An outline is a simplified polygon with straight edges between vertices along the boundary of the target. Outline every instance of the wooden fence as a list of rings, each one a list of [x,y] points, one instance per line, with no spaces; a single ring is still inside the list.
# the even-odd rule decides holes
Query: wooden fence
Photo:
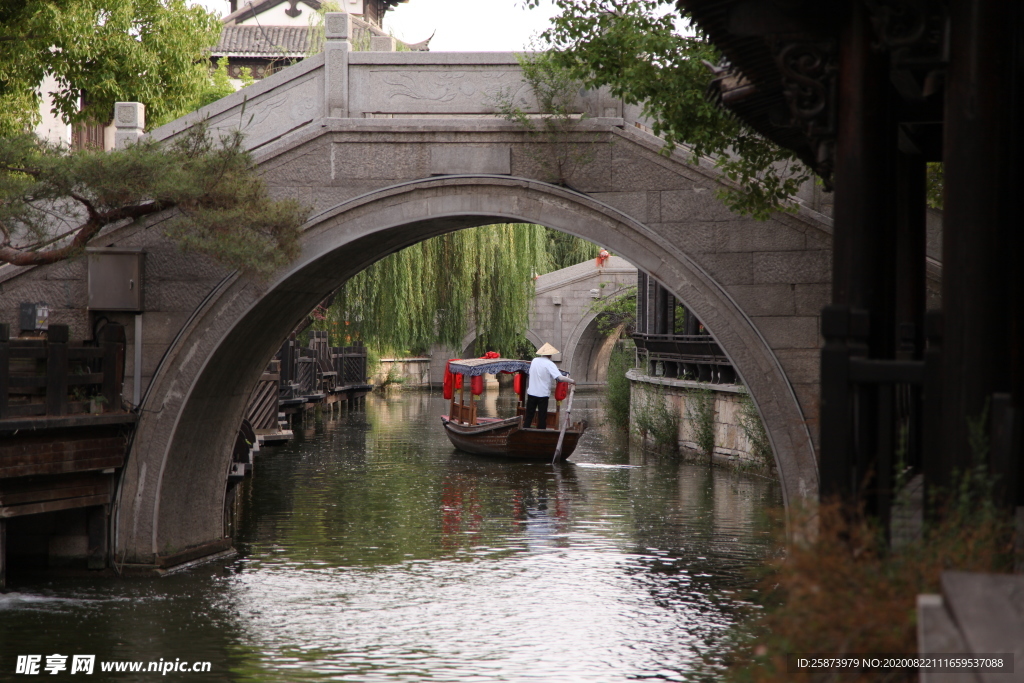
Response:
[[[69,343],[69,331],[66,325],[50,325],[46,339],[11,339],[8,324],[0,324],[0,420],[15,418],[61,416],[85,413],[122,412],[121,395],[124,367],[124,328],[110,323],[100,330],[97,341]]]
[[[280,399],[290,402],[305,397],[315,400],[329,394],[347,391],[350,387],[365,385],[367,380],[366,372],[367,362],[366,348],[361,345],[342,347],[330,347],[326,332],[312,331],[308,348],[300,348],[294,334],[283,344],[277,356],[279,363]]]

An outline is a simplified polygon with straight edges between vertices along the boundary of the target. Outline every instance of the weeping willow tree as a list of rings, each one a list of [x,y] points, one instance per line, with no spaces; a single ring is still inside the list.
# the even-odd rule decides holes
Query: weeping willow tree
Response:
[[[601,247],[586,240],[553,229],[547,228],[548,252],[550,260],[550,270],[556,270],[580,263],[597,257]]]
[[[471,322],[477,321],[477,351],[493,351],[512,356],[519,355],[524,342],[523,333],[528,329],[536,276],[592,258],[600,247],[584,240],[534,224],[494,224],[445,234],[424,241],[390,255],[356,275],[333,295],[328,306],[313,310],[311,329],[328,330],[333,345],[348,345],[360,340],[379,355],[424,353],[435,343],[459,349]]]

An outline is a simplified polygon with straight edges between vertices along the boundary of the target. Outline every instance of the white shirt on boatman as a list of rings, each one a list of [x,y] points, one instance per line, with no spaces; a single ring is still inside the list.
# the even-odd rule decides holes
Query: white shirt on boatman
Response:
[[[550,397],[552,384],[561,376],[561,372],[549,357],[543,356],[537,356],[532,361],[530,367],[527,394],[536,397]]]

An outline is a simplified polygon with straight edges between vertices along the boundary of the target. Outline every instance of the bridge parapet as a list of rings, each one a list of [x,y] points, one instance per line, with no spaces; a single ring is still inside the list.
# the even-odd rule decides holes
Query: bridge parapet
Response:
[[[330,13],[325,51],[150,133],[158,140],[170,139],[204,119],[213,131],[244,130],[248,148],[257,149],[279,137],[319,119],[428,118],[487,118],[500,116],[501,101],[510,101],[527,116],[547,114],[525,80],[517,52],[353,52],[346,32],[339,26],[340,18],[349,19],[344,13]],[[627,106],[602,89],[580,91],[572,105],[572,113],[590,118],[621,119],[627,125],[647,126],[637,106]]]

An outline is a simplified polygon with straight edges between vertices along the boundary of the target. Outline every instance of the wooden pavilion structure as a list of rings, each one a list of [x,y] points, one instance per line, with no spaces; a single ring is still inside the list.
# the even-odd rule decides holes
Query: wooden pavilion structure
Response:
[[[868,510],[884,519],[889,513],[897,453],[924,476],[926,486],[945,486],[979,457],[986,457],[1004,505],[1024,505],[1022,414],[1024,410],[1024,232],[1017,196],[1024,172],[1024,3],[990,0],[678,0],[679,8],[689,13],[722,52],[726,60],[710,90],[721,104],[768,138],[796,152],[835,193],[832,304],[822,312],[820,493],[865,501]],[[925,310],[925,229],[926,163],[942,161],[944,170],[941,310]]]

